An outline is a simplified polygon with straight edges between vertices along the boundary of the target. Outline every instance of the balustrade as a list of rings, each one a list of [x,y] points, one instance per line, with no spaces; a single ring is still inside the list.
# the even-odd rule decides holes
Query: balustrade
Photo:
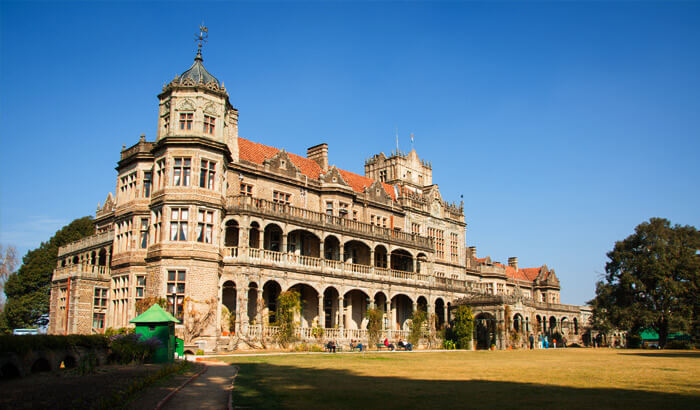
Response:
[[[58,280],[67,278],[67,277],[76,275],[94,277],[101,279],[109,279],[110,275],[110,270],[108,266],[102,266],[86,264],[76,264],[54,269],[53,280]]]

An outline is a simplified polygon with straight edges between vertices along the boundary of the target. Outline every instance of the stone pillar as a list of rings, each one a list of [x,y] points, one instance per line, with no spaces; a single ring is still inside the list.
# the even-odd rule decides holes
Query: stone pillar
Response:
[[[413,315],[418,309],[417,301],[413,301],[412,311]]]
[[[323,305],[324,297],[322,293],[318,293],[318,326],[322,328],[326,328],[325,317],[325,313],[323,309]]]
[[[287,240],[288,240],[286,232],[281,235],[281,241],[280,252],[285,253],[287,252]]]
[[[319,258],[324,259],[325,259],[325,249],[324,242],[321,238],[319,246]]]
[[[345,313],[344,300],[345,300],[344,296],[339,296],[338,299],[338,328],[340,329],[344,329],[345,325]]]
[[[443,308],[444,310],[444,318],[445,326],[446,328],[449,324],[449,313],[447,304],[445,303]]]
[[[375,266],[375,253],[374,248],[370,248],[370,265],[373,269]]]
[[[258,287],[257,292],[257,300],[256,305],[258,320],[258,324],[262,325],[263,323],[263,316],[265,309],[263,297],[263,289]]]
[[[245,334],[247,330],[249,322],[248,317],[248,288],[245,288],[245,290],[240,292],[240,297],[238,297],[237,306],[237,311],[238,331]]]
[[[415,257],[411,256],[411,260],[410,271],[412,272],[416,272],[415,265],[416,260]]]
[[[396,313],[397,315],[395,303],[391,302],[390,303],[391,315],[390,313],[391,322],[389,328],[391,330],[395,330],[397,320]]]

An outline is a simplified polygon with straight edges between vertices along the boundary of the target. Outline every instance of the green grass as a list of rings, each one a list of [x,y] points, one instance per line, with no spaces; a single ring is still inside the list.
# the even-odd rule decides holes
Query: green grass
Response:
[[[700,408],[700,352],[660,352],[601,349],[561,349],[542,351],[523,351],[357,354],[234,357],[222,359],[240,367],[234,390],[234,406],[253,408],[324,409],[494,408],[583,409],[620,408],[646,409]]]

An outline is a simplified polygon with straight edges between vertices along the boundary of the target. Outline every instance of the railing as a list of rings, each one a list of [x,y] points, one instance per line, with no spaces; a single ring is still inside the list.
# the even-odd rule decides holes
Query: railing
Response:
[[[317,225],[323,228],[330,227],[367,235],[385,240],[404,243],[425,248],[432,249],[432,239],[415,234],[398,231],[387,228],[369,224],[342,217],[322,213],[286,204],[272,202],[267,200],[245,196],[236,196],[227,198],[227,211],[250,211],[276,217],[283,216],[287,219],[300,221],[304,223]]]
[[[81,250],[89,249],[95,247],[107,245],[108,246],[112,244],[114,236],[114,231],[110,230],[110,231],[105,232],[86,237],[58,248],[58,257],[59,257]]]
[[[61,280],[73,276],[88,277],[100,279],[109,279],[110,275],[110,267],[85,264],[77,264],[75,265],[70,265],[63,267],[55,268],[53,275],[53,280]]]
[[[251,262],[283,267],[298,267],[308,270],[328,273],[341,276],[345,276],[349,274],[358,274],[367,277],[375,276],[379,279],[394,279],[402,281],[421,282],[427,284],[432,283],[433,279],[430,275],[393,269],[389,269],[360,264],[300,255],[293,253],[283,253],[264,249],[250,248],[226,247],[224,251],[225,261],[234,260],[244,262]]]
[[[315,335],[316,331],[312,328],[306,327],[295,327],[294,332],[296,337],[301,340],[306,341],[318,340],[322,341],[331,340],[352,340],[352,339],[364,341],[368,340],[368,331],[364,329],[323,328],[323,336],[318,339]],[[271,338],[275,336],[279,333],[279,327],[273,326],[248,325],[240,331],[244,334],[254,339],[262,337],[267,338]],[[387,338],[393,343],[399,339],[406,340],[411,332],[407,330],[397,330],[385,329],[380,331],[380,340]]]

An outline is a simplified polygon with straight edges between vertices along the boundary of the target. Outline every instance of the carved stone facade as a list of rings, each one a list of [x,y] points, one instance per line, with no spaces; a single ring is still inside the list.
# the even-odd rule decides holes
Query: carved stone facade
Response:
[[[302,297],[299,334],[310,339],[312,327],[324,327],[326,339],[366,338],[366,309],[375,306],[384,311],[384,334],[390,338],[405,337],[414,310],[423,309],[433,316],[438,329],[449,322],[449,308],[465,303],[473,306],[480,320],[490,320],[500,332],[494,339],[505,348],[507,334],[517,327],[521,333],[535,332],[539,317],[541,331],[571,328],[569,341],[578,341],[581,307],[559,304],[559,280],[547,266],[520,270],[514,257],[506,265],[476,256],[475,248],[466,248],[466,226],[462,204],[446,203],[432,179],[432,164],[420,159],[415,151],[375,155],[365,162],[365,176],[329,165],[328,144],[313,145],[304,157],[238,137],[238,111],[231,105],[225,87],[205,70],[199,52],[191,69],[164,86],[159,98],[157,141],[149,142],[143,136],[134,146],[121,150],[115,195],[110,194],[96,213],[96,235],[61,248],[52,283],[50,333],[101,333],[108,327],[124,327],[136,314],[136,302],[144,297],[166,298],[169,310],[185,322],[176,329],[192,345],[208,351],[217,350],[231,331],[254,338],[272,334],[277,295],[291,288],[299,291]],[[210,321],[201,319],[213,310]]]

